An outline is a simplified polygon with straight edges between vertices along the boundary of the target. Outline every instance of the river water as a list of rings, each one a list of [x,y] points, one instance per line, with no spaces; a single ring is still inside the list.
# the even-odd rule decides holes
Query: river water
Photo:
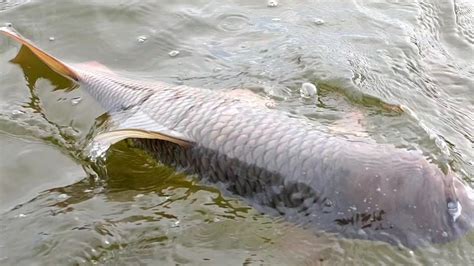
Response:
[[[431,161],[446,171],[450,169],[469,186],[474,180],[474,3],[468,0],[443,1],[427,0],[279,1],[277,7],[269,7],[266,1],[245,0],[202,1],[54,1],[2,0],[0,4],[0,24],[11,23],[20,32],[46,50],[68,62],[98,61],[116,71],[140,79],[153,79],[219,90],[245,88],[273,100],[276,109],[341,134],[362,136],[402,148],[420,150]],[[6,38],[0,37],[0,265],[107,264],[131,265],[143,263],[164,265],[187,264],[236,265],[287,265],[348,263],[353,264],[474,264],[474,232],[455,242],[413,250],[377,242],[343,239],[321,232],[310,232],[276,218],[260,214],[238,198],[222,194],[214,187],[174,171],[124,142],[113,146],[104,161],[92,162],[82,153],[97,120],[103,112],[97,103],[80,89],[54,74],[31,56],[25,56],[21,64],[9,63],[20,47]],[[306,81],[318,86],[317,98],[301,98],[300,87]]]

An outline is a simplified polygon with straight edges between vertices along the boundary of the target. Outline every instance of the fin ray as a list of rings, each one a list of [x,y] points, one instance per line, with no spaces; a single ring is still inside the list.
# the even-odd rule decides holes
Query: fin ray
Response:
[[[158,132],[151,131],[147,131],[140,129],[118,129],[99,134],[94,138],[94,142],[98,142],[105,146],[109,146],[118,142],[122,140],[130,138],[149,139],[157,139],[166,141],[177,144],[184,147],[189,146],[191,143],[185,140],[181,139]]]
[[[69,66],[39,48],[29,40],[17,33],[13,28],[9,27],[0,27],[0,33],[1,33],[11,38],[24,46],[28,48],[42,61],[49,67],[54,71],[63,76],[74,80],[78,82],[78,76],[76,72]]]
[[[139,108],[116,113],[110,115],[110,126],[108,130],[96,136],[93,141],[99,143],[103,146],[109,146],[122,140],[130,138],[153,139],[157,139],[166,141],[177,144],[184,147],[192,145],[195,142],[190,138],[176,130],[161,125],[144,112]]]

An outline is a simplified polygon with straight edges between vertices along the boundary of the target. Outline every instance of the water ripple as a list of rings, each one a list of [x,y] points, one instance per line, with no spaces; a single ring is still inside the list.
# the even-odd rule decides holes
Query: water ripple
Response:
[[[23,5],[29,2],[31,0],[0,0],[0,12],[9,10],[21,5]]]

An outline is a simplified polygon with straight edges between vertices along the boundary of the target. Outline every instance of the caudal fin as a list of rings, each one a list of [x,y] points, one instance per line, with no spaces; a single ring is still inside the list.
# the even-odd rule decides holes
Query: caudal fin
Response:
[[[42,61],[54,71],[61,75],[65,77],[73,80],[78,81],[78,76],[72,68],[39,48],[29,40],[17,33],[13,28],[9,27],[0,27],[0,33],[1,33],[11,38],[29,49]]]

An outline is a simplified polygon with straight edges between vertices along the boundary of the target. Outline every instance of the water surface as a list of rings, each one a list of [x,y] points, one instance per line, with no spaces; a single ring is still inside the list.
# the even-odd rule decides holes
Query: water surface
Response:
[[[356,1],[279,1],[278,7],[268,7],[266,1],[136,1],[50,1],[0,0],[0,23],[12,23],[17,30],[54,55],[69,62],[99,61],[118,72],[135,78],[152,79],[219,90],[246,88],[275,101],[277,109],[299,119],[310,119],[316,127],[346,136],[359,135],[402,148],[420,150],[430,160],[445,170],[451,169],[468,184],[474,181],[474,3],[470,1]],[[201,183],[154,161],[147,155],[124,142],[112,147],[105,161],[91,163],[82,152],[96,121],[103,111],[87,94],[43,67],[33,57],[23,60],[24,73],[18,64],[9,63],[19,47],[2,36],[0,43],[0,265],[101,263],[118,264],[158,263],[167,264],[191,264],[275,265],[351,263],[413,263],[466,264],[474,262],[474,232],[453,243],[413,251],[381,243],[337,238],[329,234],[309,232],[273,217],[261,215],[238,198],[222,194],[211,185]],[[304,82],[315,83],[319,88],[317,100],[301,98],[299,89]]]

